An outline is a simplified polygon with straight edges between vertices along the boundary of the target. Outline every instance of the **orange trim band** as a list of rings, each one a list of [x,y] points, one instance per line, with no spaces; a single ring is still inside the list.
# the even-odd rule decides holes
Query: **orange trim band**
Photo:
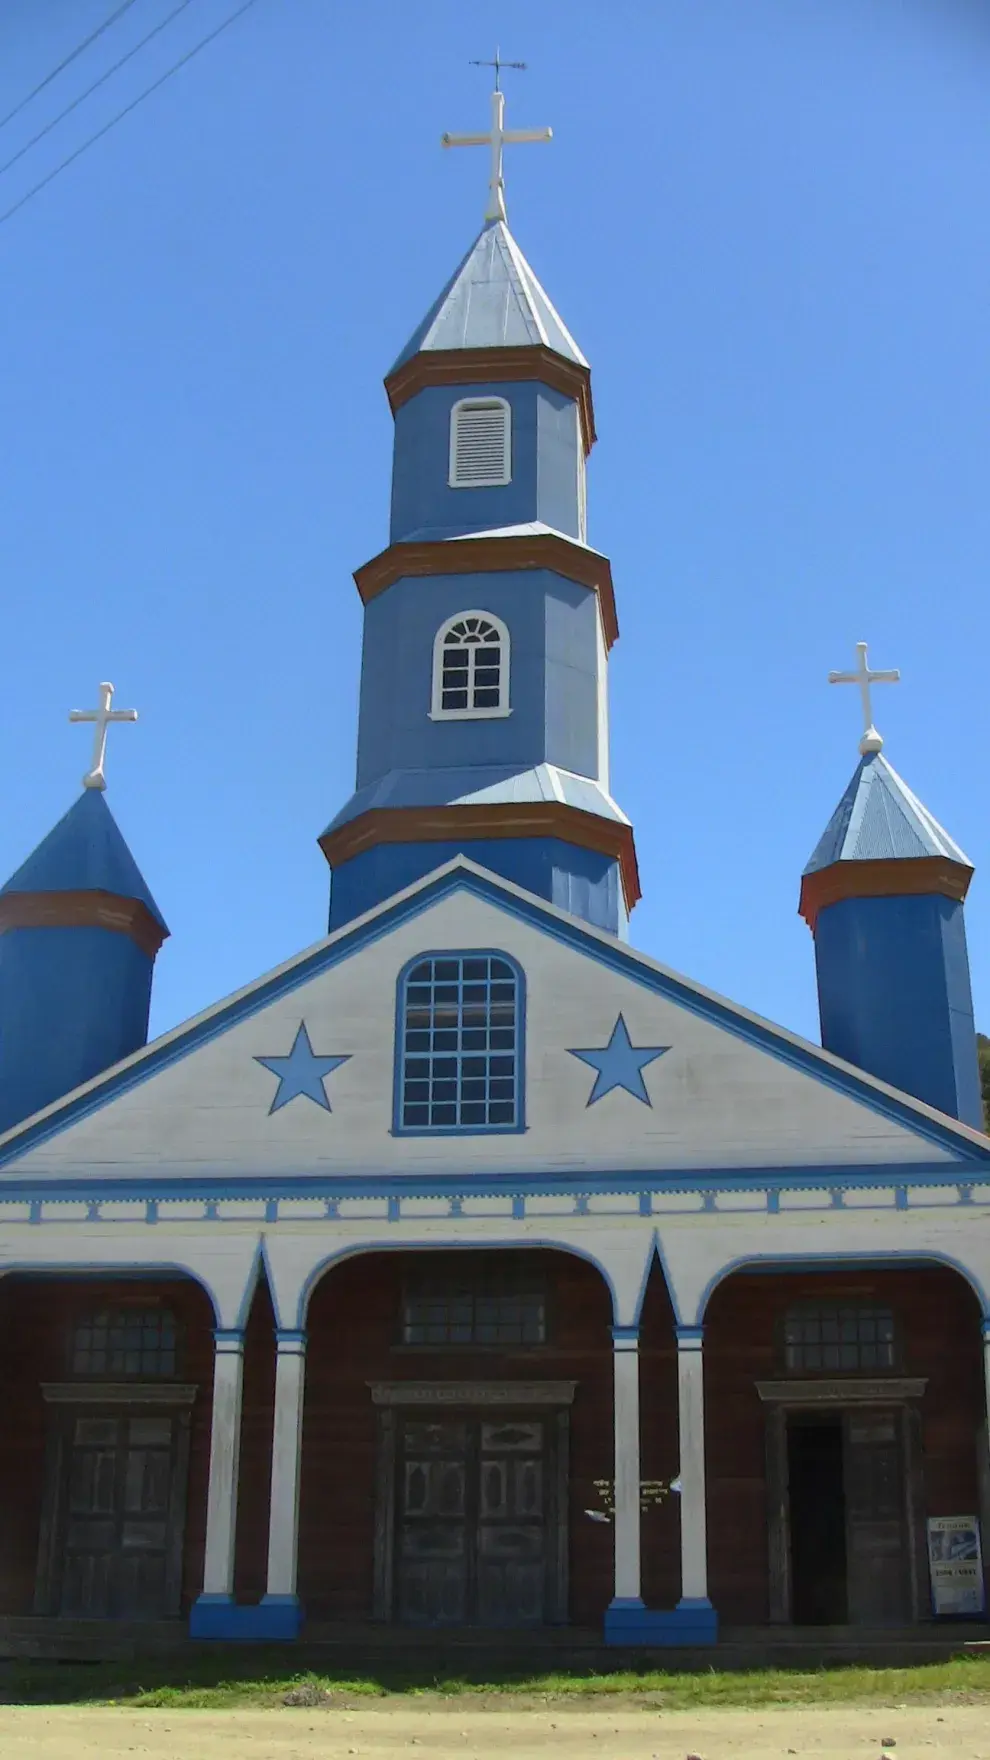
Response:
[[[455,805],[372,809],[318,839],[330,866],[334,868],[379,844],[547,836],[612,857],[619,865],[626,907],[631,912],[641,894],[632,827],[559,802],[531,802],[468,806]]]
[[[545,569],[597,592],[607,648],[611,649],[619,634],[610,564],[607,558],[558,534],[546,533],[452,539],[392,544],[353,573],[355,582],[364,604],[403,577]]]
[[[385,379],[384,384],[393,413],[426,386],[453,386],[483,383],[539,381],[577,401],[586,456],[596,440],[589,367],[568,360],[545,345],[500,348],[422,351],[413,356]]]
[[[798,911],[814,933],[819,912],[836,903],[854,898],[910,896],[937,893],[959,902],[965,898],[974,869],[946,858],[933,856],[907,859],[884,859],[836,862],[826,868],[802,877]]]
[[[7,930],[19,928],[94,927],[128,935],[149,958],[153,959],[170,932],[156,920],[142,901],[124,898],[101,890],[10,893],[0,896],[0,934]]]

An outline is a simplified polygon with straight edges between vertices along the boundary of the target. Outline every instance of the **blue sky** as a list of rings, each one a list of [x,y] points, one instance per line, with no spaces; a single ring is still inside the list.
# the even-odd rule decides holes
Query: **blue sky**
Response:
[[[633,942],[662,960],[796,1030],[817,1036],[812,941],[796,910],[800,871],[857,762],[858,698],[824,682],[867,638],[873,665],[901,667],[904,682],[875,693],[887,755],[977,864],[968,916],[978,1020],[990,1025],[990,815],[987,810],[987,585],[990,553],[990,16],[981,0],[562,0],[335,4],[330,0],[258,0],[242,19],[11,219],[0,224],[0,333],[3,337],[0,539],[5,638],[0,713],[0,872],[9,874],[75,798],[90,738],[65,720],[108,677],[142,720],[111,735],[109,802],[173,930],[158,962],[153,1027],[160,1031],[318,938],[326,924],[327,872],[315,838],[352,788],[361,615],[350,572],[385,544],[391,428],[381,377],[480,226],[486,186],[483,153],[442,154],[440,132],[486,127],[489,75],[466,64],[500,45],[530,71],[506,78],[510,124],[554,126],[554,145],[510,152],[507,197],[511,229],[592,363],[599,437],[590,472],[590,540],[612,557],[622,635],[611,666],[614,793],[635,821],[644,897],[633,918]],[[196,0],[107,86],[0,177],[0,213],[234,9],[235,0]],[[0,13],[0,116],[114,7],[109,0],[7,0]],[[101,40],[0,134],[0,164],[173,8],[175,0],[139,0]]]

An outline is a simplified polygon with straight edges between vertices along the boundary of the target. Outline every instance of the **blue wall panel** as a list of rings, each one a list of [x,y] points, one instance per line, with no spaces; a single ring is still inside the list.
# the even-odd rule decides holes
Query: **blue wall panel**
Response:
[[[365,611],[356,787],[363,788],[389,771],[474,766],[529,767],[545,761],[596,779],[598,772],[598,688],[598,682],[597,601],[595,592],[545,570],[518,570],[514,572],[402,578],[369,602]],[[488,610],[507,625],[511,642],[510,715],[478,720],[434,720],[430,717],[434,639],[441,624],[458,611]]]
[[[821,911],[816,924],[816,957],[823,1045],[829,1050],[908,1093],[978,1128],[983,1128],[963,905],[938,895],[846,899]]]
[[[497,839],[379,845],[334,869],[331,895],[330,928],[334,930],[460,854],[595,925],[626,938],[628,925],[618,866],[613,858],[552,838]]]
[[[153,963],[126,934],[94,927],[14,928],[0,935],[0,1130],[6,1129],[143,1046],[147,1038]]]
[[[579,429],[576,402],[533,381],[425,388],[396,411],[391,506],[390,542],[402,541],[414,534],[442,537],[539,520],[572,537],[578,537],[578,463]],[[449,485],[449,447],[451,410],[464,397],[500,396],[511,408],[511,482],[504,486],[453,489]]]

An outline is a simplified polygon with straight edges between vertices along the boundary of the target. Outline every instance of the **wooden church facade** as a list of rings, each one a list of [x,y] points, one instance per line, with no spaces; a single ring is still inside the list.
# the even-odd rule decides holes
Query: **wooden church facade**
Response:
[[[885,759],[869,714],[856,769],[802,877],[800,909],[814,935],[823,1046],[803,1041],[632,950],[628,922],[640,891],[632,827],[610,792],[607,659],[618,632],[610,563],[587,543],[586,460],[595,436],[589,366],[506,227],[501,183],[502,93],[494,94],[494,177],[485,227],[385,380],[396,425],[389,546],[355,575],[365,614],[356,791],[319,839],[333,872],[328,935],[186,1025],[146,1043],[153,964],[168,929],[104,801],[104,746],[113,687],[102,685],[93,765],[80,798],[0,893],[0,1620],[178,1622],[199,1639],[294,1639],[323,1625],[599,1629],[612,1645],[711,1645],[723,1626],[903,1626],[933,1618],[929,1526],[947,1517],[971,1611],[985,1607],[977,1535],[988,1508],[987,1378],[990,1361],[990,1140],[983,1134],[963,911],[972,865]],[[855,681],[874,682],[862,646]]]

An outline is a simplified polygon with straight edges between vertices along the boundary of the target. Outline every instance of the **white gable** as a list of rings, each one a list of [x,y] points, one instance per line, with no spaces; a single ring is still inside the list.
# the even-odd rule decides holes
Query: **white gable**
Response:
[[[264,1176],[405,1174],[650,1172],[953,1161],[952,1152],[747,1038],[662,995],[585,951],[469,890],[447,895],[224,1030],[6,1165],[3,1177],[246,1175]],[[512,1135],[403,1136],[392,1133],[397,974],[418,953],[443,949],[498,948],[515,957],[526,975],[526,1131]],[[621,1012],[634,1047],[671,1047],[642,1071],[651,1106],[618,1087],[588,1106],[596,1072],[571,1053],[571,1048],[605,1047]],[[255,1059],[287,1056],[303,1021],[315,1054],[348,1058],[326,1080],[332,1112],[301,1096],[270,1114],[278,1078]]]

